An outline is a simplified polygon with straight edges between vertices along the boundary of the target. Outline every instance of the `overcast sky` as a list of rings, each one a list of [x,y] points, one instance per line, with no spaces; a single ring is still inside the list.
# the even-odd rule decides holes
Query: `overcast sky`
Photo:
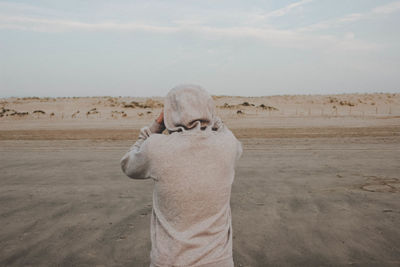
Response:
[[[0,1],[0,97],[15,96],[90,96],[94,95],[133,96],[164,96],[171,87],[183,83],[192,83],[201,85],[213,94],[246,95],[313,94],[364,92],[400,92],[400,1],[372,0],[290,0],[263,1],[209,0],[156,1],[54,0]]]

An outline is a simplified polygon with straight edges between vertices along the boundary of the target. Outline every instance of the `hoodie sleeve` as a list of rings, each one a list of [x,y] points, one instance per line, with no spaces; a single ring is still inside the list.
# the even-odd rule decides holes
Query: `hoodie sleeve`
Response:
[[[237,143],[237,147],[236,154],[235,163],[236,165],[242,155],[243,151],[242,143],[238,140],[236,139]]]
[[[221,130],[225,130],[230,132],[233,136],[236,142],[236,148],[235,161],[235,165],[238,162],[243,152],[243,149],[242,144],[233,134],[230,130],[222,121],[219,117],[216,117],[214,124],[212,128],[212,129],[216,131]]]
[[[132,145],[130,149],[122,158],[120,162],[122,170],[128,177],[135,179],[145,179],[150,178],[149,165],[150,167],[150,160],[148,150],[148,145],[146,141],[152,134],[156,133],[160,133],[164,130],[164,126],[155,121],[149,126],[143,127],[140,131],[139,137],[137,141]]]

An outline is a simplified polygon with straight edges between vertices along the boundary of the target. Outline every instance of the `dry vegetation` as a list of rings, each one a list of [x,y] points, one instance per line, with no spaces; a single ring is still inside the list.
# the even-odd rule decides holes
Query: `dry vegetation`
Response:
[[[130,103],[122,102],[121,104],[123,108],[145,108],[143,109],[150,108],[161,108],[163,107],[163,103],[162,102],[151,99],[148,99],[143,103],[135,101],[131,101]]]
[[[239,114],[244,114],[244,113],[240,108],[250,107],[260,108],[264,110],[277,111],[278,111],[278,109],[272,106],[267,105],[263,104],[263,103],[257,106],[254,104],[246,101],[244,102],[236,105],[232,105],[225,102],[222,106],[218,106],[218,108],[223,109],[238,109],[236,113]]]
[[[296,117],[313,116],[325,117],[336,116],[393,116],[400,115],[400,94],[376,94],[354,94],[332,95],[289,95],[258,97],[220,96],[213,96],[219,113],[223,117],[229,117],[240,116],[244,119],[248,116],[292,116]],[[20,120],[29,119],[42,119],[50,118],[54,121],[60,119],[64,120],[71,119],[77,120],[92,119],[112,119],[141,118],[146,119],[159,111],[164,105],[161,97],[150,98],[118,97],[105,96],[103,97],[67,97],[49,98],[29,97],[0,99],[0,119],[5,120],[11,120],[16,117]]]

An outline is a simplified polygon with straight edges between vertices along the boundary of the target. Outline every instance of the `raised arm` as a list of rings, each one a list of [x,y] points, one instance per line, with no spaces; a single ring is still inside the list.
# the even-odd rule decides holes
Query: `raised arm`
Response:
[[[224,131],[228,131],[234,136],[233,134],[227,126],[222,122],[221,118],[217,117],[216,116],[212,129],[216,131],[220,131],[218,130]],[[242,144],[235,136],[236,144],[236,149],[235,164],[237,163],[241,156],[243,152],[243,149]]]
[[[149,126],[143,127],[140,131],[139,137],[135,144],[131,146],[130,150],[123,156],[120,162],[122,170],[128,177],[135,179],[145,179],[150,178],[149,168],[150,162],[148,155],[148,145],[146,141],[151,135],[157,133],[161,133],[165,128],[163,121],[163,113],[161,113],[159,117]]]

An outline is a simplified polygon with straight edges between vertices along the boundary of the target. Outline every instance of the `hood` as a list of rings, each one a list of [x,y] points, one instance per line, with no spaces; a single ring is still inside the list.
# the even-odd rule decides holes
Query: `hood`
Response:
[[[215,114],[215,105],[211,96],[202,87],[195,85],[180,85],[170,90],[164,101],[164,123],[168,131],[172,132],[175,131],[182,131],[195,128],[201,124],[201,126],[212,127],[218,119]]]

